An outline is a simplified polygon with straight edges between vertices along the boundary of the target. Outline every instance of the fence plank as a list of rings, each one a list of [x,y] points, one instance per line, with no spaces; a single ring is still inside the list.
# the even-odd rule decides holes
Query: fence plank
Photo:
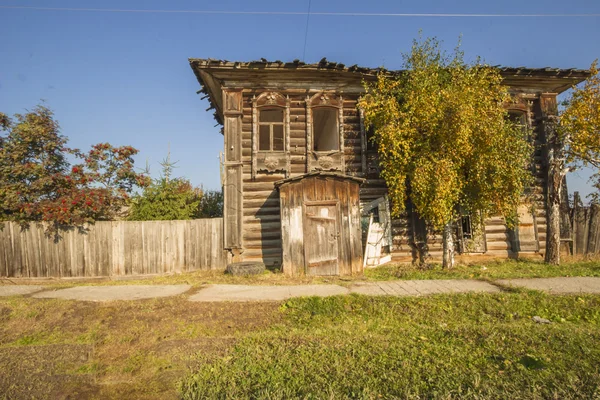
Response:
[[[223,220],[219,218],[185,221],[122,221],[100,222],[85,227],[83,231],[74,229],[61,232],[61,239],[55,241],[53,237],[45,235],[45,226],[32,224],[28,229],[22,229],[17,223],[5,222],[4,229],[0,231],[0,276],[13,277],[84,277],[168,273],[225,268],[227,257],[226,252],[223,248]]]
[[[589,228],[587,254],[596,254],[600,248],[600,206],[594,204],[590,207]]]

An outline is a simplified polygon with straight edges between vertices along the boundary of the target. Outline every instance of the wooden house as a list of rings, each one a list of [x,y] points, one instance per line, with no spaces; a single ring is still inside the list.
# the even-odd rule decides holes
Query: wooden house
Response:
[[[324,60],[316,64],[259,61],[235,62],[206,59],[190,59],[190,65],[215,111],[215,118],[223,127],[224,246],[230,253],[230,261],[261,261],[270,266],[280,267],[289,275],[316,274],[353,274],[361,272],[365,264],[376,264],[383,258],[406,263],[426,256],[435,260],[441,258],[441,236],[428,231],[423,221],[410,210],[400,218],[390,220],[386,185],[379,173],[376,151],[369,140],[357,101],[364,91],[363,81],[373,81],[381,70],[342,65]],[[536,184],[533,204],[521,206],[519,227],[509,231],[501,217],[489,218],[481,229],[474,229],[467,214],[457,223],[456,238],[461,258],[499,258],[540,255],[544,252],[546,225],[545,194],[547,170],[544,164],[545,120],[557,112],[556,96],[586,78],[589,72],[582,70],[499,68],[514,98],[509,108],[511,118],[532,129],[535,152]]]

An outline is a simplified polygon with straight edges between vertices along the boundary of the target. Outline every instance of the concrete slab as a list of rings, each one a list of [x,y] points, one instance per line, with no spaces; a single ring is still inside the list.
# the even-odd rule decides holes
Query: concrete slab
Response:
[[[499,288],[486,282],[471,280],[396,280],[398,281],[378,282],[364,283],[356,284],[350,287],[350,292],[359,294],[370,295],[414,296],[418,296],[431,294],[448,293],[481,292],[487,292],[491,293],[500,291]]]
[[[359,283],[355,284],[350,287],[350,292],[363,295],[371,295],[375,296],[388,295],[376,282],[373,283]]]
[[[323,297],[348,294],[349,290],[343,287],[336,285],[305,285],[283,286],[260,286],[238,285],[209,285],[190,297],[190,301],[206,302],[227,301],[241,302],[246,301],[280,301],[295,297],[299,297],[316,296]]]
[[[403,288],[407,291],[408,295],[413,296],[419,296],[422,294],[419,289],[419,285],[418,285],[417,281],[407,280],[405,281],[398,281],[402,283],[398,283],[403,286]]]
[[[436,280],[436,282],[441,285],[447,289],[446,293],[457,293],[478,292],[493,293],[502,291],[496,286],[489,283],[483,281],[473,280]]]
[[[119,286],[81,286],[38,293],[32,296],[36,298],[49,298],[74,300],[97,301],[134,300],[174,296],[182,294],[190,289],[191,285],[121,285]]]
[[[552,293],[600,293],[600,277],[558,277],[556,278],[543,278],[521,279],[506,279],[496,281],[500,284],[510,286],[544,291]]]
[[[29,285],[0,285],[0,297],[16,296],[21,295],[26,295],[38,292],[45,288],[41,286]]]

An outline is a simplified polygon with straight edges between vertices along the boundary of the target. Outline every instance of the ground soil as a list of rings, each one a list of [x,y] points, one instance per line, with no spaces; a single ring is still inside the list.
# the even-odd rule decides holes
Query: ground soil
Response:
[[[177,397],[177,382],[203,359],[222,356],[244,335],[271,326],[279,321],[278,303],[191,303],[182,296],[174,298],[121,302],[100,303],[24,298],[0,298],[0,399],[93,399],[118,398],[165,399]]]

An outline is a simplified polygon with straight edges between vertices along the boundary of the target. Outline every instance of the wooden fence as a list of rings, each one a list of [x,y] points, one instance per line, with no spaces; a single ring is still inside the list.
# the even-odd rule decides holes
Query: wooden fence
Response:
[[[141,222],[123,221],[99,222],[86,227],[86,231],[82,233],[77,230],[61,231],[61,238],[57,240],[46,235],[43,226],[32,223],[28,229],[22,229],[18,224],[5,222],[0,234],[0,276],[7,277],[88,277],[154,274],[217,269],[225,269],[227,256],[223,248],[223,218],[181,221],[145,221]]]
[[[581,255],[596,254],[600,253],[600,205],[594,204],[588,207],[581,207],[575,201],[575,206],[572,211],[572,254],[577,255]]]

